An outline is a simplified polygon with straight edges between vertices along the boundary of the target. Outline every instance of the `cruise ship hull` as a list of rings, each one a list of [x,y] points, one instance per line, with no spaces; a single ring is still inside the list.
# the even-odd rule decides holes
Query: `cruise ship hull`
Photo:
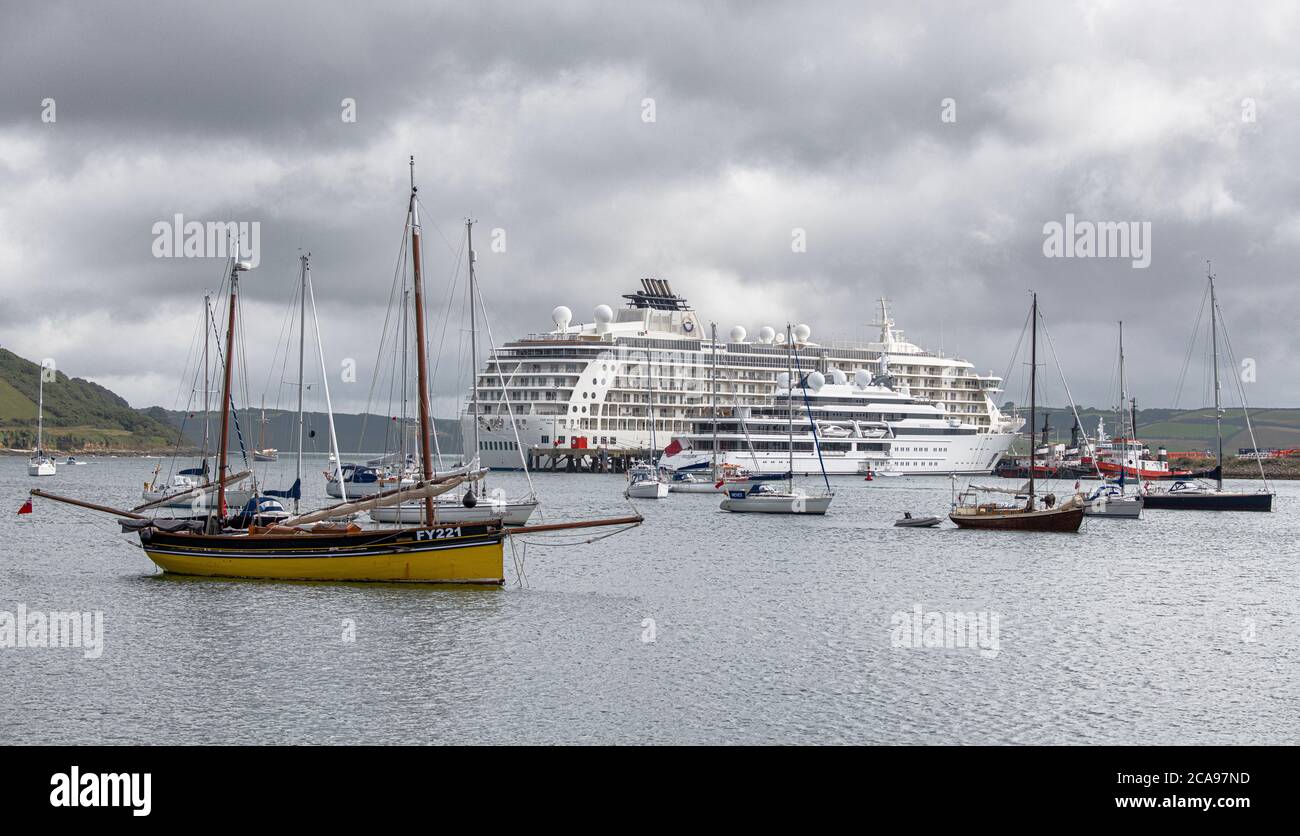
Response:
[[[896,453],[892,456],[823,453],[822,460],[829,475],[860,475],[885,469],[896,475],[989,474],[1008,451],[1016,436],[1011,433],[981,433],[965,437],[945,437],[941,440],[948,448],[942,453]],[[518,470],[522,467],[519,453],[511,448],[493,449],[496,445],[514,444],[514,434],[481,431],[480,436],[486,448],[480,454],[483,465],[494,470]],[[730,451],[724,454],[723,461],[758,474],[785,473],[791,468],[788,453],[777,451],[752,454],[745,452]],[[798,475],[819,475],[822,467],[815,454],[796,452],[793,471]],[[670,469],[696,463],[702,454],[707,461],[708,454],[697,451],[685,451],[675,456],[662,457],[659,464]],[[639,439],[632,433],[623,433],[628,448],[649,450],[650,438]],[[520,440],[523,444],[543,448],[540,437],[530,439],[521,429]],[[912,446],[936,446],[925,438],[911,439]],[[592,448],[591,453],[599,455],[599,448]]]

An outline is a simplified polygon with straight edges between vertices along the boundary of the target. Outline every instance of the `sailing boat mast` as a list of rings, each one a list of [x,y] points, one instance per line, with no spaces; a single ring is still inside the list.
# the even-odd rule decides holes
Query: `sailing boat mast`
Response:
[[[209,354],[210,332],[209,326],[210,306],[210,295],[204,295],[204,311],[202,325],[204,334],[203,355],[203,399],[204,429],[202,451],[202,470],[206,479],[207,469],[207,458],[210,440],[210,373]]]
[[[306,288],[307,266],[309,254],[300,255],[300,310],[298,374],[297,417],[298,438],[295,474],[299,484],[299,494],[301,494],[300,481],[302,477],[304,448],[304,371],[305,337]],[[294,514],[299,513],[300,501],[299,496],[294,496]]]
[[[221,402],[220,432],[218,446],[217,472],[218,484],[216,509],[219,520],[223,520],[226,514],[225,494],[228,446],[227,441],[231,403],[231,385],[234,350],[233,346],[238,289],[239,274],[250,268],[246,263],[234,260],[232,264],[230,276],[230,290],[228,318],[225,342],[225,358]]]
[[[1037,296],[1035,291],[1032,298],[1031,327],[1031,376],[1030,383],[1031,405],[1030,409],[1029,434],[1031,450],[1030,455],[1029,482],[1029,511],[1034,509],[1035,490],[1036,450],[1037,444],[1034,432],[1036,421],[1036,357],[1038,313]]]
[[[647,350],[646,366],[648,415],[650,423],[651,439],[651,449],[649,453],[649,462],[657,467],[658,462],[656,455],[658,450],[656,438],[656,413],[654,401],[653,370],[652,355]]]
[[[326,368],[316,306],[310,276],[309,262],[304,259],[304,283],[311,305],[315,333],[320,364],[322,388],[326,406],[331,450],[334,456],[335,464],[334,475],[338,482],[342,501],[347,501],[346,484],[343,477],[341,450],[338,444],[328,380],[328,372]]]
[[[475,264],[476,258],[472,242],[472,227],[475,221],[467,217],[466,224],[469,276],[469,297],[471,360],[470,364],[472,381],[471,404],[471,412],[473,416],[473,427],[474,455],[476,462],[481,451],[476,338],[476,319],[475,306],[476,286]],[[470,491],[477,493],[481,491],[482,485],[477,489],[471,486]]]
[[[38,455],[43,455],[43,385],[46,367],[42,361],[38,374],[38,438],[36,448]]]
[[[1222,417],[1218,351],[1217,346],[1217,319],[1218,315],[1213,273],[1211,271],[1210,264],[1207,260],[1207,273],[1210,291],[1211,325],[1213,360],[1213,375],[1216,427],[1218,445],[1217,456],[1217,490],[1223,491],[1223,446],[1221,421]]]
[[[413,269],[413,296],[417,349],[417,369],[422,475],[424,480],[432,479],[434,470],[430,446],[429,414],[430,410],[424,314],[423,281],[421,267],[421,239],[417,200],[417,188],[414,183],[414,157],[410,156],[411,187],[408,214],[408,221],[411,227],[411,238]],[[427,495],[424,499],[425,523],[432,525],[435,516],[434,499]],[[475,418],[477,433],[477,414]]]

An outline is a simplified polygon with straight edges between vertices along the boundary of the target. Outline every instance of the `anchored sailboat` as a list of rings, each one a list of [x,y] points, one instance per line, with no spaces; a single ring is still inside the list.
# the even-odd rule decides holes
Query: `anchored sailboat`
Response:
[[[29,476],[49,476],[56,475],[57,466],[54,458],[46,454],[43,448],[43,385],[46,374],[46,368],[43,362],[38,372],[38,434],[36,446],[29,460],[27,471]]]
[[[722,510],[745,513],[796,514],[825,515],[834,497],[823,462],[821,468],[826,491],[815,494],[795,492],[793,480],[795,385],[801,389],[808,414],[812,441],[821,463],[820,438],[813,412],[807,402],[807,388],[819,389],[824,382],[820,373],[814,371],[805,376],[799,366],[797,379],[795,373],[798,362],[795,352],[795,340],[792,328],[787,324],[786,342],[787,346],[787,371],[785,375],[789,469],[789,479],[786,491],[780,491],[767,482],[756,482],[727,489],[727,497],[719,504]]]
[[[1121,466],[1118,478],[1113,482],[1105,481],[1091,492],[1085,500],[1085,515],[1113,518],[1140,519],[1144,503],[1143,496],[1126,494],[1126,478],[1125,467]],[[1132,415],[1131,433],[1126,436],[1124,415],[1126,411],[1125,362],[1123,343],[1123,321],[1119,325],[1119,402],[1117,412],[1119,434],[1114,441],[1116,447],[1125,457],[1122,462],[1127,460],[1126,447],[1140,447],[1137,441],[1136,424],[1136,413]]]
[[[719,467],[717,434],[718,424],[717,393],[717,322],[710,322],[711,338],[711,405],[710,410],[713,441],[707,475],[691,469],[680,469],[669,475],[669,491],[677,493],[704,493],[715,494],[719,492],[725,483],[723,474]]]
[[[259,436],[258,447],[254,451],[254,460],[260,462],[271,462],[278,461],[278,449],[265,447],[265,432],[268,421],[266,417],[265,404],[265,400],[263,397],[259,421]]]
[[[645,363],[647,383],[647,408],[650,427],[651,461],[638,463],[629,468],[627,475],[628,482],[625,492],[625,497],[643,499],[662,499],[667,497],[670,491],[670,486],[661,476],[654,458],[658,452],[656,437],[656,429],[657,417],[654,402],[653,369],[653,357],[648,349]]]
[[[485,470],[466,467],[436,474],[430,443],[433,427],[430,415],[424,315],[424,289],[420,266],[420,228],[412,161],[412,182],[407,216],[414,264],[413,300],[417,339],[421,478],[414,484],[293,516],[279,524],[233,528],[226,503],[226,484],[232,479],[227,454],[228,423],[233,407],[231,397],[240,274],[252,268],[247,263],[233,262],[229,273],[230,293],[223,369],[221,425],[217,461],[217,503],[202,519],[162,519],[33,490],[32,495],[119,516],[124,530],[136,532],[147,556],[167,573],[222,577],[309,580],[500,584],[504,581],[503,539],[507,534],[499,520],[469,524],[441,524],[435,509],[435,497],[482,478]],[[364,528],[349,520],[361,512],[414,500],[421,502],[425,514],[419,525]],[[641,522],[640,516],[587,520],[520,528],[523,533],[598,526],[634,525]],[[303,280],[315,315],[310,282]],[[338,451],[331,427],[331,446]]]
[[[1030,464],[1027,483],[1023,490],[986,486],[973,486],[960,494],[949,516],[959,528],[1056,532],[1077,532],[1082,522],[1084,514],[1083,500],[1075,494],[1058,505],[1054,495],[1050,493],[1040,497],[1036,490],[1037,443],[1033,433],[1036,424],[1037,366],[1037,336],[1039,321],[1037,294],[1033,293],[1031,312],[1030,416],[1027,424],[1030,447]],[[1024,504],[1004,505],[993,502],[981,502],[978,497],[980,493],[1009,493],[1018,499],[1024,496]]]
[[[1222,470],[1223,454],[1221,387],[1220,383],[1218,327],[1222,316],[1217,304],[1214,276],[1207,267],[1212,352],[1214,401],[1217,443],[1216,467],[1213,472],[1215,485],[1199,479],[1179,479],[1165,490],[1147,488],[1144,493],[1145,506],[1150,509],[1173,510],[1271,511],[1274,494],[1269,489],[1264,473],[1262,459],[1258,461],[1263,489],[1254,491],[1232,491],[1224,489]],[[1239,387],[1243,412],[1246,417],[1246,425],[1252,439],[1252,447],[1256,447],[1244,394]]]

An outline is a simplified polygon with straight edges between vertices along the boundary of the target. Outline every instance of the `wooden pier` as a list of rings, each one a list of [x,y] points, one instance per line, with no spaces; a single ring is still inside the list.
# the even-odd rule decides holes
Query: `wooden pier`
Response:
[[[649,460],[653,451],[639,448],[589,447],[572,448],[544,445],[530,448],[527,457],[529,469],[535,471],[560,471],[574,473],[624,473],[636,462]]]

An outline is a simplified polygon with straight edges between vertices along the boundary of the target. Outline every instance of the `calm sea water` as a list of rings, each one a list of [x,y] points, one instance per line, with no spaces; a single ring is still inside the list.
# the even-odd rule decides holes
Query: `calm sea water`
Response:
[[[507,552],[508,585],[497,590],[183,579],[160,575],[136,544],[108,517],[39,500],[32,517],[14,514],[32,483],[20,458],[0,456],[0,611],[103,611],[105,642],[97,660],[74,648],[0,648],[0,743],[635,743],[1300,743],[1300,586],[1295,545],[1300,484],[1281,482],[1272,515],[1150,511],[1138,522],[1090,520],[1078,536],[892,529],[900,510],[944,514],[950,501],[947,478],[840,479],[831,515],[819,519],[720,513],[716,497],[673,494],[667,500],[638,502],[648,521],[639,529],[590,544],[526,548],[523,583]],[[962,647],[896,647],[892,618],[922,612],[971,612],[998,619],[996,655]],[[123,507],[133,504],[156,461],[99,458],[39,481],[43,489]],[[625,513],[621,476],[535,474],[547,520]],[[323,498],[322,460],[315,459],[307,487]],[[519,488],[521,475],[501,475],[493,483]]]

